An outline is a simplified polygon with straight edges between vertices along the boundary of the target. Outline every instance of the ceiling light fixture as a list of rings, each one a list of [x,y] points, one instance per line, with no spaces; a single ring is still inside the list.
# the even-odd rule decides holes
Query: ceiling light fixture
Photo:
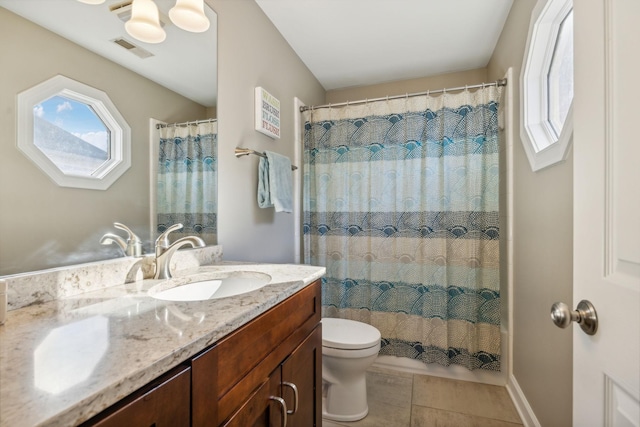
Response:
[[[161,24],[160,14],[156,3],[152,0],[127,0],[122,3],[110,6],[110,11],[114,12],[123,20],[129,18],[125,23],[125,28],[128,34],[140,41],[148,43],[159,43],[165,40],[166,34]],[[169,10],[169,17],[176,26],[186,31],[198,33],[207,31],[210,27],[210,22],[204,11],[204,0],[176,0],[174,7]],[[106,0],[77,0],[89,4],[101,4]],[[167,23],[166,16],[163,15],[163,24]]]
[[[160,26],[158,9],[156,4],[151,0],[133,0],[132,4],[131,17],[125,24],[125,28],[128,34],[141,41],[148,43],[159,43],[165,40],[166,36],[164,29]]]
[[[209,27],[210,23],[204,12],[204,4],[203,0],[177,0],[175,5],[169,12],[169,16],[171,20],[175,25],[184,30],[197,33],[206,31]]]

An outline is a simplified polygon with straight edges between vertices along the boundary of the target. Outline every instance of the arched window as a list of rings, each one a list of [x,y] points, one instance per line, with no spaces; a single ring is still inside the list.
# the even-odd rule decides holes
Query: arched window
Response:
[[[106,93],[63,76],[56,76],[19,94],[18,95],[18,148],[59,186],[105,190],[130,167],[130,128],[109,98]]]
[[[521,136],[531,168],[535,171],[566,159],[570,145],[573,127],[572,114],[573,88],[573,23],[572,0],[539,0],[533,11],[521,77]]]

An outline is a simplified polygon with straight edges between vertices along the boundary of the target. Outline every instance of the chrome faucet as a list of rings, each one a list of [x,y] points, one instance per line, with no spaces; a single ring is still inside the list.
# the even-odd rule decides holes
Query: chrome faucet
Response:
[[[113,227],[127,232],[128,234],[126,241],[122,237],[112,233],[106,233],[100,240],[100,244],[106,245],[115,243],[121,248],[125,256],[142,257],[142,243],[138,236],[131,231],[128,227],[121,223],[115,222]]]
[[[183,228],[183,224],[178,223],[169,227],[156,239],[155,246],[155,270],[154,279],[166,279],[171,278],[170,265],[171,258],[177,249],[188,245],[194,248],[206,246],[205,242],[199,237],[195,236],[186,236],[181,238],[170,244],[168,236],[172,232]]]

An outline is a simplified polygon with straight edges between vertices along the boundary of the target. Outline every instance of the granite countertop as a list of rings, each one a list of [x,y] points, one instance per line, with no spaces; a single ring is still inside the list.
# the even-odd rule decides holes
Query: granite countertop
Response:
[[[176,283],[184,283],[192,277],[202,280],[227,271],[250,271],[271,275],[271,283],[258,290],[227,298],[190,302],[173,302],[154,299],[147,295],[147,290],[163,281],[146,280],[84,293],[10,311],[5,325],[0,326],[0,426],[71,426],[85,421],[189,358],[322,276],[326,269],[305,265],[220,263],[181,274]]]

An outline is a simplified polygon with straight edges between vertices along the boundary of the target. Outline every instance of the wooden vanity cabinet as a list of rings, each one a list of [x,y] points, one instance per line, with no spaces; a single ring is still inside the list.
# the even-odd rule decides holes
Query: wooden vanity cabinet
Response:
[[[277,398],[283,399],[288,410],[287,425],[304,427],[321,426],[321,365],[320,282],[317,281],[240,328],[192,360],[192,422],[194,427],[213,426],[283,426],[283,407]],[[284,383],[294,384],[298,394],[298,408],[294,413],[295,399],[293,388]]]
[[[276,404],[277,398],[280,398],[280,377],[279,372],[274,372],[271,376],[264,381],[241,405],[239,409],[225,422],[221,425],[225,427],[260,427],[279,426],[284,424],[283,420],[285,416],[285,406],[281,404]]]
[[[258,388],[222,426],[227,427],[264,427],[285,425],[290,426],[321,426],[321,354],[321,327],[317,326],[312,333]],[[287,412],[285,421],[285,409]]]
[[[182,365],[175,368],[85,423],[80,427],[120,427],[124,426],[133,427],[190,427],[190,401],[191,367]]]
[[[196,356],[84,423],[80,427],[188,427],[235,426],[239,427],[284,425],[284,407],[288,412],[286,425],[290,427],[321,427],[321,366],[322,343],[320,319],[321,299],[320,281],[316,281],[236,330]]]
[[[286,383],[295,384],[298,391],[298,407],[293,414],[288,414],[288,426],[321,426],[322,398],[322,337],[321,324],[313,332],[281,365],[281,395],[288,404],[294,405],[294,390]],[[287,408],[293,410],[292,405]]]

